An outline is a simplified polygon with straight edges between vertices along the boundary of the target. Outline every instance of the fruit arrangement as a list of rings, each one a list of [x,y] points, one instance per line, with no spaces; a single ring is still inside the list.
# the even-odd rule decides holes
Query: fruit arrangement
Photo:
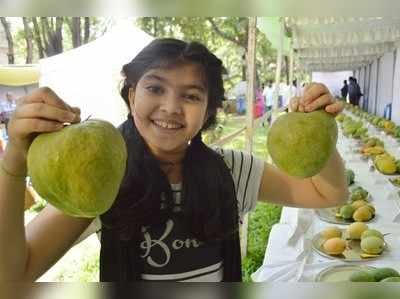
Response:
[[[375,215],[375,207],[370,203],[368,198],[370,194],[366,190],[359,186],[353,190],[350,197],[350,201],[346,204],[342,206],[336,208],[336,212],[335,216],[338,218],[341,218],[348,221],[352,221],[365,222],[371,220]]]
[[[357,139],[361,139],[368,136],[367,132],[368,130],[367,128],[363,127],[363,122],[361,121],[357,121],[352,118],[346,115],[341,123],[341,127],[343,131],[343,134],[347,137],[351,137]]]
[[[367,224],[360,222],[355,222],[351,224],[344,230],[334,226],[325,228],[320,234],[322,241],[321,250],[328,255],[333,256],[343,255],[347,251],[357,250],[354,248],[359,247],[360,251],[357,253],[361,259],[376,257],[380,255],[384,250],[386,245],[384,239],[384,235],[379,231],[375,229],[370,229]]]
[[[400,174],[400,160],[399,160],[395,158],[391,155],[387,153],[382,154],[378,155],[374,158],[374,165],[377,170],[383,174],[387,175],[391,175]]]
[[[384,267],[386,268],[376,268],[369,270],[362,270],[356,271],[351,274],[349,278],[349,281],[354,282],[400,282],[400,275],[398,271],[392,268]]]
[[[379,116],[374,115],[364,111],[358,107],[354,106],[350,104],[346,103],[344,107],[355,115],[360,117],[364,119],[374,126],[378,129],[383,131],[387,134],[392,136],[400,141],[400,126],[397,125],[392,121]]]
[[[381,140],[375,137],[367,137],[363,139],[362,138],[363,145],[360,150],[360,152],[362,155],[367,157],[374,156],[385,153],[384,144]]]

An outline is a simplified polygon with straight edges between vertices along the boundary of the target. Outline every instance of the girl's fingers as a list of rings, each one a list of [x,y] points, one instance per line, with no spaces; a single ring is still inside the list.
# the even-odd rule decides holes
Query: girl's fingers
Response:
[[[20,106],[20,108],[16,110],[14,116],[16,119],[33,118],[37,118],[49,120],[56,121],[63,123],[69,122],[70,123],[75,123],[80,121],[80,117],[73,112],[43,103],[33,102]]]
[[[23,102],[26,103],[44,103],[58,108],[67,110],[73,112],[73,110],[71,106],[70,106],[66,103],[51,89],[47,87],[42,87],[40,88],[35,90],[30,94],[24,97]]]
[[[306,112],[310,112],[326,106],[332,103],[333,100],[331,95],[328,92],[327,94],[323,94],[323,95],[319,97],[315,100],[306,105],[305,106],[305,110]]]
[[[15,134],[21,136],[25,136],[29,135],[34,132],[36,133],[51,132],[60,130],[64,127],[63,123],[55,121],[46,120],[33,118],[29,119],[30,118],[19,119],[19,124],[18,126],[14,126]]]
[[[344,108],[344,104],[341,102],[336,102],[330,105],[326,106],[325,111],[327,111],[329,113],[336,115],[342,112]]]
[[[317,99],[321,96],[325,94],[329,94],[329,91],[325,85],[318,83],[310,83],[305,90],[302,101],[303,102],[302,104],[306,106],[307,105],[314,101],[313,100]]]
[[[294,112],[298,110],[299,103],[299,99],[297,98],[291,98],[293,99],[289,102],[290,110],[290,111]]]

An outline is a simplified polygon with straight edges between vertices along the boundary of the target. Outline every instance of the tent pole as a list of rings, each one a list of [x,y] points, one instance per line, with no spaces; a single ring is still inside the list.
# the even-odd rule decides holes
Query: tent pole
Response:
[[[247,57],[247,90],[246,97],[247,101],[246,118],[246,129],[245,133],[246,145],[246,152],[252,153],[253,140],[254,128],[254,120],[253,105],[255,97],[255,62],[256,40],[256,17],[250,17],[249,20],[248,50],[246,57]],[[245,214],[242,220],[241,231],[241,254],[243,259],[247,254],[248,232],[248,214]]]
[[[291,45],[289,60],[289,87],[290,85],[289,92],[289,99],[296,95],[294,93],[293,95],[292,83],[294,79],[294,73],[293,75],[294,67],[294,51],[292,46]],[[298,85],[298,82],[297,83]]]
[[[283,20],[281,17],[279,20],[280,24],[279,45],[278,43],[277,52],[277,61],[275,77],[275,84],[273,96],[273,100],[272,119],[271,123],[273,123],[277,117],[278,104],[279,90],[280,81],[283,51],[283,45],[284,29],[284,25]]]

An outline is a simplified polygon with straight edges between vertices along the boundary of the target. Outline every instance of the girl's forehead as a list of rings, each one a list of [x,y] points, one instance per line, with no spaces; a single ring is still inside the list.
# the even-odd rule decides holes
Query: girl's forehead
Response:
[[[141,80],[155,80],[162,81],[175,80],[179,79],[179,82],[186,83],[190,82],[195,83],[201,85],[205,90],[206,86],[206,78],[203,66],[195,63],[187,63],[183,64],[171,65],[167,67],[160,67],[152,68],[146,71],[143,75]]]

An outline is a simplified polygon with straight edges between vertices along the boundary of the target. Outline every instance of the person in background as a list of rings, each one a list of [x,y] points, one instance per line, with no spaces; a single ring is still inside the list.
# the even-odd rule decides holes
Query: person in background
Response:
[[[7,133],[8,123],[11,117],[11,115],[16,108],[16,101],[15,97],[12,92],[7,92],[6,94],[6,98],[3,102],[2,100],[0,108],[1,109],[0,113],[1,113],[2,122],[5,124],[6,131]]]
[[[235,94],[236,100],[236,109],[238,114],[241,115],[245,114],[246,112],[246,100],[247,82],[245,81],[241,81],[234,87],[233,92],[234,96]]]
[[[345,80],[343,81],[344,85],[341,89],[341,97],[346,100],[348,93],[348,87],[347,80]]]
[[[274,90],[273,85],[271,80],[269,80],[266,85],[263,91],[263,95],[265,100],[265,112],[272,110],[273,100],[273,92]],[[270,125],[271,119],[271,114],[268,118],[268,122]]]
[[[358,107],[360,98],[362,95],[360,88],[360,87],[357,82],[356,78],[352,77],[349,77],[349,81],[348,90],[349,99],[350,103]]]

